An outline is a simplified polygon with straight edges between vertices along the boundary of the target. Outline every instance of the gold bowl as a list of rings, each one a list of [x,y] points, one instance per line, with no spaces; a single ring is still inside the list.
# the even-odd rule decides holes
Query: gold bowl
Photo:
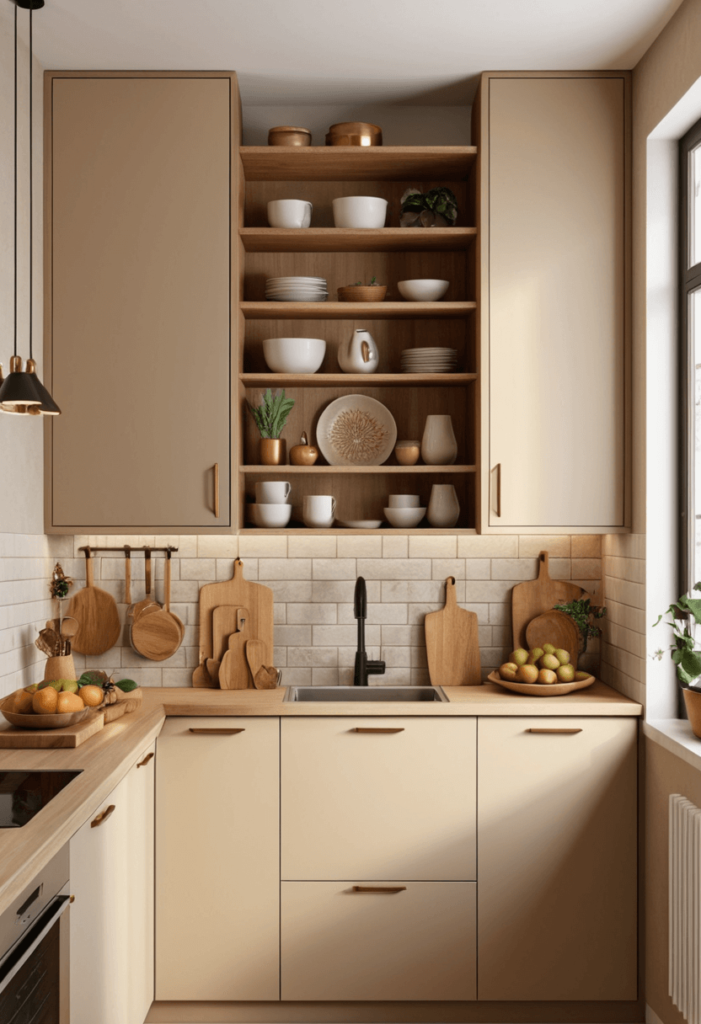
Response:
[[[331,125],[326,138],[326,146],[350,146],[369,147],[382,145],[382,131],[379,126],[364,122],[343,122]]]

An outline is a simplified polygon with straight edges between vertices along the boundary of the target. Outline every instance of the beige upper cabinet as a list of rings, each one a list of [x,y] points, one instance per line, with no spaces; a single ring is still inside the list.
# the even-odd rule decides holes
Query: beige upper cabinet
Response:
[[[609,532],[623,530],[629,523],[629,463],[628,334],[630,327],[628,286],[629,260],[628,174],[629,78],[625,72],[596,74],[484,74],[475,106],[475,139],[481,156],[478,210],[481,285],[480,336],[482,395],[482,470],[481,527],[483,531]]]
[[[501,718],[479,719],[478,848],[478,995],[480,1000],[593,1000],[636,1000],[637,992],[637,723],[630,718]]]
[[[234,74],[50,72],[46,79],[46,159],[45,348],[48,383],[64,413],[47,425],[46,529],[50,532],[198,532],[230,526],[231,286],[236,277],[231,241],[231,188],[238,164],[230,158],[238,135],[239,104]]]

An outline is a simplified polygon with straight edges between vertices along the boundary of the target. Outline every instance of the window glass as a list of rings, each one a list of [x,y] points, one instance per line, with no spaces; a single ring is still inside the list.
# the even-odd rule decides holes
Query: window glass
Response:
[[[694,549],[692,557],[692,582],[701,581],[701,287],[692,292],[689,297],[688,324],[689,330],[690,352],[693,363],[690,376],[694,404],[693,417],[693,454],[689,468],[692,478],[689,482],[689,492],[693,497],[693,506],[689,511],[694,523]]]
[[[690,205],[690,240],[689,250],[690,260],[689,265],[693,266],[701,261],[701,145],[694,148],[689,155],[690,165],[689,197]]]

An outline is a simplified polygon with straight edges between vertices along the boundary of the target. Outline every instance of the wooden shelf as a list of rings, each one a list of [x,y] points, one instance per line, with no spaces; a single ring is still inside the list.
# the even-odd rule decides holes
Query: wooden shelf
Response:
[[[301,229],[267,228],[250,227],[240,229],[240,236],[246,251],[267,253],[286,252],[430,252],[463,251],[474,243],[477,232],[476,227],[428,228],[412,228],[390,227],[374,229],[312,228]]]
[[[414,302],[353,303],[332,301],[320,302],[257,302],[245,301],[240,303],[240,310],[247,319],[343,319],[352,320],[391,319],[460,318],[473,314],[477,307],[476,302],[434,302],[430,303]]]
[[[240,373],[239,378],[246,387],[291,387],[295,386],[314,387],[336,387],[340,386],[359,387],[384,387],[388,386],[405,387],[424,387],[441,385],[450,386],[462,386],[477,379],[477,373],[431,374],[384,374],[380,373],[368,374],[347,374],[343,373],[325,374],[251,373]]]
[[[421,180],[442,180],[447,182],[465,180],[469,175],[477,154],[476,147],[457,146],[453,147],[280,147],[261,146],[257,147],[241,147],[240,152],[245,178],[250,181],[311,181],[416,180],[417,185]]]
[[[285,465],[277,466],[255,465],[240,465],[239,470],[240,474],[247,475],[267,475],[278,473],[297,475],[304,474],[332,474],[336,475],[361,474],[474,474],[476,470],[475,465],[460,465],[438,466],[418,464],[413,466],[390,465],[370,466],[336,466],[324,465],[302,466]]]
[[[336,527],[322,529],[310,528],[303,526],[278,529],[245,526],[238,531],[240,535],[301,535],[317,535],[321,536],[334,535],[340,536],[345,535],[410,535],[414,536],[421,535],[476,535],[477,531],[473,528],[462,528],[458,527],[447,529],[428,527],[420,527],[409,529],[394,528],[390,526],[382,527],[375,529],[357,529]]]

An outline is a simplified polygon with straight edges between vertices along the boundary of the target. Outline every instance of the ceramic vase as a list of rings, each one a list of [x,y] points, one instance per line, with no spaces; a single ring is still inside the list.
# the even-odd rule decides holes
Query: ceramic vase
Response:
[[[450,528],[456,525],[460,512],[460,507],[454,486],[449,484],[434,484],[432,488],[427,513],[427,518],[431,526],[435,528]]]
[[[266,438],[261,438],[259,451],[260,455],[260,464],[265,465],[286,465],[286,440],[278,438],[274,439]]]
[[[450,415],[427,415],[421,446],[421,455],[424,462],[429,465],[449,465],[455,463],[457,457],[458,449]]]

